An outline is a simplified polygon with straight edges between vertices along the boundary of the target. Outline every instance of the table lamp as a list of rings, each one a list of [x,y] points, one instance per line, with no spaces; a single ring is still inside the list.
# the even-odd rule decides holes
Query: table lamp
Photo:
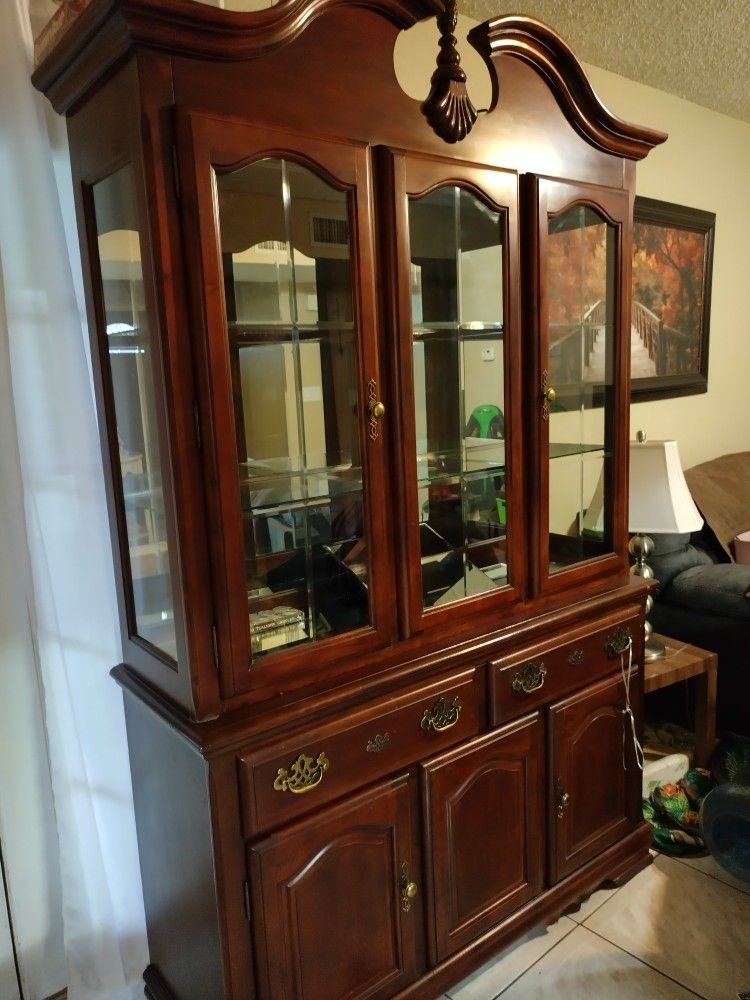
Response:
[[[639,431],[635,442],[630,442],[629,532],[634,533],[629,544],[629,551],[635,560],[630,572],[647,580],[656,579],[647,559],[654,552],[654,543],[650,535],[687,533],[701,529],[703,520],[690,494],[681,466],[676,440],[647,441],[644,431]],[[653,599],[649,594],[646,605],[645,642],[644,656],[647,661],[665,657],[665,645],[654,638],[648,615],[653,605]]]

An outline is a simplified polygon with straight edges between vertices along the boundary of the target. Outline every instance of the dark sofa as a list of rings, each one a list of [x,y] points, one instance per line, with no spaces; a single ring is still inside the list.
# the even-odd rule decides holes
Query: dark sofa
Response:
[[[654,537],[655,552],[649,560],[659,585],[654,592],[654,605],[649,618],[655,631],[715,652],[719,658],[718,679],[717,730],[737,732],[750,736],[750,566],[734,563],[731,541],[735,534],[750,528],[750,451],[713,460],[686,471],[685,475],[693,497],[706,522],[701,532],[692,535],[659,535]]]

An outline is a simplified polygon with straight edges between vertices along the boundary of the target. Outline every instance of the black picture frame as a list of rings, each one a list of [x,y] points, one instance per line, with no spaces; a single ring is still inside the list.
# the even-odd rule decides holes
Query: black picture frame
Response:
[[[633,402],[670,398],[707,392],[708,383],[709,335],[713,257],[716,217],[714,213],[643,197],[636,197],[634,207],[632,298],[631,398]]]

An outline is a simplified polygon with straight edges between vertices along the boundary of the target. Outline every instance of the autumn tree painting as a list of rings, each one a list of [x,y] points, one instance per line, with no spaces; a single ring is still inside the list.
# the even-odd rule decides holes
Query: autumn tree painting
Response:
[[[632,378],[637,379],[654,378],[672,381],[672,388],[686,387],[685,392],[705,391],[707,376],[708,325],[710,297],[710,283],[715,216],[710,213],[637,197],[634,218],[633,291],[633,327]],[[671,383],[662,380],[661,385],[668,390]],[[691,376],[699,376],[699,384]],[[672,396],[680,392],[665,392]]]

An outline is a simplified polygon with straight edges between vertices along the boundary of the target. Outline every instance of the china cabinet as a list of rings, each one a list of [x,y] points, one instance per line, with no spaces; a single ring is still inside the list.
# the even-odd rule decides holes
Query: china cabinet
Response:
[[[187,0],[93,0],[38,64],[33,80],[68,122],[121,615],[124,662],[112,671],[124,693],[151,959],[145,989],[154,1000],[314,1000],[434,997],[531,926],[549,920],[606,881],[626,878],[649,861],[631,733],[642,702],[643,587],[628,575],[626,535],[631,230],[636,162],[666,136],[616,119],[600,104],[568,46],[549,28],[527,17],[499,16],[470,32],[492,82],[492,106],[478,115],[467,102],[442,0],[287,0],[254,14],[218,10]],[[430,100],[423,110],[397,83],[392,56],[398,32],[435,15],[444,33]]]

